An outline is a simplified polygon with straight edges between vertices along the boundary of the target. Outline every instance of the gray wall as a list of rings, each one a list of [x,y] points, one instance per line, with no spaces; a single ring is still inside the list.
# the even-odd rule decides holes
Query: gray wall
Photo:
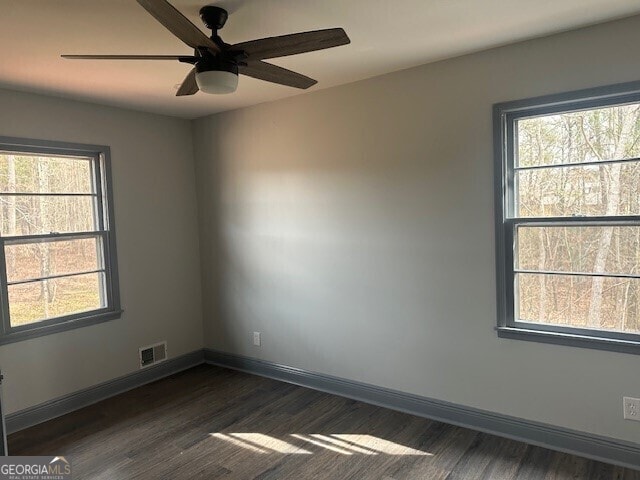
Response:
[[[115,210],[122,305],[125,311],[121,319],[0,347],[0,366],[6,378],[3,386],[6,412],[10,413],[137,370],[138,366],[138,347],[166,339],[170,358],[202,347],[202,330],[196,202],[194,183],[193,155],[190,123],[186,121],[45,97],[0,90],[0,135],[106,145],[111,146]]]
[[[622,421],[622,395],[640,396],[639,356],[499,339],[493,330],[496,323],[491,106],[496,102],[640,79],[640,16],[630,19],[483,52],[273,103],[209,117],[193,123],[200,218],[205,344],[210,347],[510,415],[632,441],[640,440],[640,424]],[[263,348],[251,346],[251,331],[262,331]]]

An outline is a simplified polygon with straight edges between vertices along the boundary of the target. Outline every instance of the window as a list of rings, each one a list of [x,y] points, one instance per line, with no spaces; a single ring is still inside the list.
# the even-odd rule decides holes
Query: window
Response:
[[[496,156],[496,228],[498,307],[498,336],[634,353],[640,353],[640,82],[495,105],[494,114]]]
[[[105,147],[4,138],[0,137],[0,294],[2,302],[0,344],[96,323],[118,317],[120,312],[110,178],[109,149]]]

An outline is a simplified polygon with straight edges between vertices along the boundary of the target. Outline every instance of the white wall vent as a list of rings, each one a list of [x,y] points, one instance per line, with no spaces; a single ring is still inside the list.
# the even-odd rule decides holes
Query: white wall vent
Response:
[[[139,348],[139,352],[140,368],[144,368],[163,361],[167,359],[167,343],[168,342],[164,341],[153,345]]]

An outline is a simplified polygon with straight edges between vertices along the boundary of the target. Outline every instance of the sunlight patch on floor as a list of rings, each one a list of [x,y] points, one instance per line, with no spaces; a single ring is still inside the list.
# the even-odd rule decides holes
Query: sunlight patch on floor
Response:
[[[255,445],[261,448],[265,448],[279,453],[290,454],[312,454],[312,452],[301,448],[279,439],[260,433],[232,433],[231,436],[244,441],[247,443]]]
[[[264,454],[270,453],[269,451],[254,446],[248,443],[225,434],[219,433],[210,433],[209,435],[213,438],[224,440],[236,446],[244,448],[251,451],[255,453]]]
[[[311,437],[327,442],[331,444],[351,450],[357,453],[360,453],[366,455],[377,455],[378,452],[360,447],[352,443],[347,442],[330,436],[319,434],[312,434]]]
[[[330,444],[325,443],[315,439],[307,435],[295,434],[290,435],[295,438],[309,443],[316,446],[345,455],[353,455],[354,452],[336,447]]]
[[[304,455],[311,455],[313,448],[334,452],[343,455],[352,455],[356,454],[373,456],[378,455],[403,456],[432,456],[433,454],[399,444],[386,439],[366,434],[290,434],[287,440],[260,433],[246,432],[236,433],[209,433],[210,437],[227,442],[235,446],[243,448],[255,453],[264,454],[272,453]],[[304,443],[306,448],[296,444]]]
[[[330,436],[357,446],[389,455],[397,455],[404,456],[408,455],[415,456],[432,456],[432,454],[430,453],[404,446],[400,444],[378,437],[370,435],[350,434],[333,434]]]

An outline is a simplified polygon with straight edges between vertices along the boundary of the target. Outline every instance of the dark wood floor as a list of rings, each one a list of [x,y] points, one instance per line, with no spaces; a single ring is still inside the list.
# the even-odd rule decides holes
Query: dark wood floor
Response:
[[[259,377],[203,365],[10,436],[8,449],[12,455],[63,455],[72,460],[74,479],[324,479],[455,479],[640,480],[640,473],[409,415]]]

